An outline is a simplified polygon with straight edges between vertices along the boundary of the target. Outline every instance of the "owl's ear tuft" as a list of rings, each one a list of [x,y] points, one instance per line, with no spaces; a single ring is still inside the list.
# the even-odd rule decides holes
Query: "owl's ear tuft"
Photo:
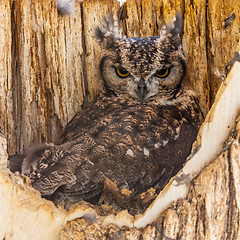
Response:
[[[105,33],[98,27],[95,27],[95,31],[94,31],[96,39],[97,39],[100,44],[103,43],[105,37]]]
[[[114,18],[113,13],[110,12],[103,20],[102,26],[100,27],[96,27],[95,30],[95,36],[101,46],[107,48],[111,48],[115,41],[115,40],[125,37],[123,36],[122,35],[120,27],[119,29],[119,25],[118,21],[114,20]]]
[[[106,32],[105,29],[101,29],[98,27],[96,27],[95,30],[95,36],[100,46],[104,48],[105,49],[109,49],[113,48],[115,43],[115,39],[114,35],[110,32]]]
[[[177,13],[172,24],[171,34],[172,33],[174,35],[181,35],[183,30],[183,19],[181,14],[179,13],[181,12],[177,12]]]
[[[181,40],[183,29],[183,21],[182,16],[180,12],[177,12],[176,15],[171,23],[169,23],[163,26],[161,30],[161,37],[165,38],[166,36],[174,41],[179,42]]]
[[[119,21],[114,19],[114,16],[112,12],[110,12],[104,19],[102,26],[103,28],[106,32],[112,33],[115,38],[121,38],[122,36],[122,32],[120,27],[119,26]]]

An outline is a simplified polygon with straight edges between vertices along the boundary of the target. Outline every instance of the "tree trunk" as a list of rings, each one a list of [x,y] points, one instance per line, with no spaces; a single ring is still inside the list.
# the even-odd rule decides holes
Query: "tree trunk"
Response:
[[[225,77],[224,67],[229,62],[238,46],[240,38],[239,22],[240,18],[240,1],[198,0],[194,1],[128,0],[121,8],[119,2],[112,0],[90,0],[79,4],[75,15],[70,17],[58,15],[54,1],[44,0],[1,0],[0,5],[1,34],[0,47],[1,70],[0,75],[0,130],[6,141],[1,137],[0,169],[0,239],[141,239],[234,239],[240,239],[239,221],[240,171],[239,147],[240,126],[234,124],[240,109],[240,86],[234,77],[239,76],[239,64],[235,64],[234,71],[229,76],[229,80],[223,81]],[[6,151],[11,154],[23,152],[25,148],[36,143],[56,141],[67,123],[82,106],[91,102],[102,87],[98,66],[100,55],[100,49],[94,37],[94,26],[101,25],[102,18],[110,11],[120,18],[123,33],[130,37],[141,37],[159,34],[162,24],[172,19],[178,9],[183,13],[184,21],[183,46],[188,65],[188,77],[184,84],[192,86],[199,94],[201,106],[205,116],[212,106],[197,140],[197,150],[183,170],[167,186],[154,203],[160,210],[156,219],[149,220],[147,212],[141,216],[131,216],[125,211],[119,213],[115,216],[100,217],[98,212],[94,206],[80,205],[69,211],[57,208],[50,202],[40,198],[40,194],[29,186],[18,176],[13,175],[7,168],[7,158]],[[184,190],[167,200],[168,193],[175,188],[174,181],[187,172],[191,176],[184,184]],[[207,139],[211,139],[203,155],[199,156]],[[227,145],[224,141],[232,129],[235,129]],[[191,165],[193,161],[202,163],[193,171]],[[225,106],[226,112],[218,112],[219,106]],[[89,211],[91,217],[79,218]],[[167,209],[158,202],[170,204]],[[199,174],[205,164],[210,164]],[[218,94],[219,85],[224,82]],[[140,225],[141,219],[147,223]],[[147,211],[154,209],[153,204]],[[93,221],[93,216],[98,221]]]

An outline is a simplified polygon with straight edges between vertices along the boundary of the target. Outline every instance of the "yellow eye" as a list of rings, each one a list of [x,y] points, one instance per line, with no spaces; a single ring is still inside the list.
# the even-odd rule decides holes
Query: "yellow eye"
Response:
[[[116,67],[115,69],[117,76],[121,78],[125,78],[129,76],[130,74],[125,68],[121,67]]]
[[[170,71],[169,69],[159,69],[161,70],[157,70],[155,74],[157,77],[161,78],[165,78],[169,75]]]

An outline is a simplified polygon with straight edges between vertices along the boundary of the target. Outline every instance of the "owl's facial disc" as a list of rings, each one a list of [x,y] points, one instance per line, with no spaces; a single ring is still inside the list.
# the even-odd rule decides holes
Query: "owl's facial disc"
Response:
[[[144,78],[140,76],[140,80],[136,82],[137,81],[132,81],[135,83],[131,84],[127,84],[129,88],[129,92],[132,96],[137,97],[142,103],[146,98],[147,94],[149,90],[148,91],[147,85]],[[124,80],[125,78],[126,80],[126,82],[132,82],[131,80],[135,79],[133,78],[135,77],[131,76],[129,71],[128,71],[123,67],[115,67],[115,72],[117,77]]]

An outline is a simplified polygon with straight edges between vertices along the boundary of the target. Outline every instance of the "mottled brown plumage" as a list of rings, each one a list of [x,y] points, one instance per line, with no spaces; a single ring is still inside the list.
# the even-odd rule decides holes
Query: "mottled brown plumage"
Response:
[[[131,190],[134,196],[137,196],[151,187],[158,187],[162,189],[167,183],[182,167],[191,150],[192,144],[196,137],[199,128],[201,113],[197,99],[193,91],[182,87],[182,81],[185,75],[186,66],[179,36],[182,26],[181,17],[177,14],[176,21],[164,27],[160,37],[138,38],[128,38],[121,36],[114,26],[112,19],[106,21],[106,26],[102,29],[96,28],[96,36],[103,51],[100,68],[105,87],[105,91],[99,94],[98,98],[86,108],[75,115],[66,128],[59,145],[47,145],[44,151],[40,148],[41,155],[33,158],[33,165],[29,164],[29,156],[28,152],[23,162],[28,158],[28,169],[24,169],[24,174],[30,177],[33,187],[39,190],[43,196],[51,199],[56,202],[66,198],[73,202],[83,200],[97,202],[102,193],[105,179],[108,178],[117,185],[119,189],[125,188]]]

